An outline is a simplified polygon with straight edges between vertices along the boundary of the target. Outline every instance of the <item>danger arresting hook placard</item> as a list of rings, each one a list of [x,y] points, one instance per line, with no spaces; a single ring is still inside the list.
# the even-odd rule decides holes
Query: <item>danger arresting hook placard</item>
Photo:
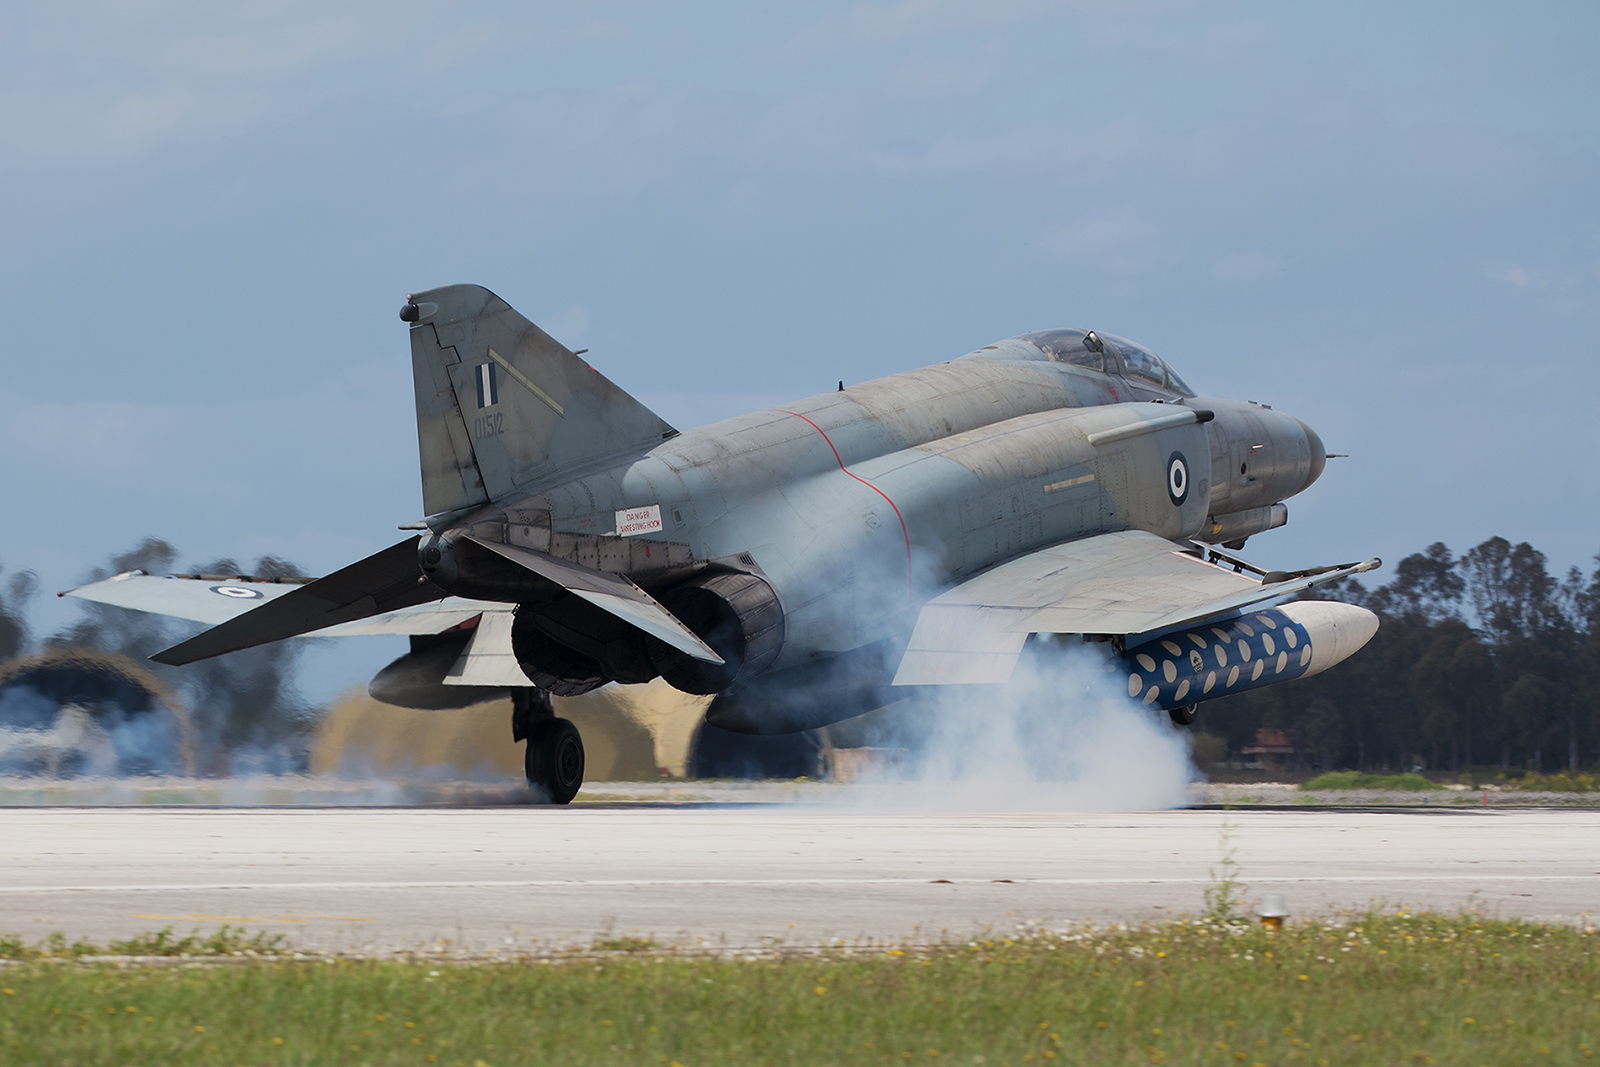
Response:
[[[620,510],[616,512],[616,532],[618,536],[632,536],[646,533],[659,532],[662,528],[662,523],[659,504],[645,507]]]

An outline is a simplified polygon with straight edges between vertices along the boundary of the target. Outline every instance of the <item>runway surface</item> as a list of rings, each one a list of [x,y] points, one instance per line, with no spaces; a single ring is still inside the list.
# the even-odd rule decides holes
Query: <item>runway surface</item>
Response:
[[[980,931],[1061,926],[1082,920],[1136,922],[1197,913],[1225,851],[1231,850],[1247,902],[1265,891],[1283,892],[1296,915],[1401,903],[1591,925],[1600,913],[1600,813],[1589,811],[1178,811],[1114,814],[925,814],[775,806],[761,808],[175,809],[7,809],[0,820],[0,931],[35,940],[55,931],[100,942],[166,927],[212,929],[222,922],[287,934],[297,946],[360,951],[416,950],[448,939],[452,950],[515,952],[639,935],[684,945],[810,945],[856,939],[933,941]]]

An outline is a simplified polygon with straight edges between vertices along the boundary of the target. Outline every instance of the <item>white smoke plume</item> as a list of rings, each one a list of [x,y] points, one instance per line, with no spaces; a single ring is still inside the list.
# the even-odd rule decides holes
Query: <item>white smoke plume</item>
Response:
[[[831,743],[879,747],[879,758],[865,763],[853,778],[869,788],[853,791],[849,801],[943,810],[1096,811],[1165,809],[1188,803],[1188,785],[1199,777],[1190,759],[1188,736],[1161,710],[1144,706],[1127,696],[1126,675],[1106,644],[1088,644],[1078,637],[1041,634],[1032,639],[1005,685],[953,685],[925,691],[901,704],[828,729]],[[921,546],[912,551],[913,584],[924,596],[944,588],[951,579],[947,557],[957,555],[940,546]],[[858,603],[894,603],[904,598],[903,571],[884,565],[860,570]],[[907,627],[916,620],[914,609],[897,621]]]
[[[1128,697],[1119,673],[1107,673],[1103,657],[1087,646],[1047,642],[1023,657],[1010,682],[1003,686],[946,686],[936,697],[898,706],[864,736],[884,754],[856,778],[866,787],[848,801],[943,810],[1015,810],[1100,811],[1172,808],[1188,802],[1188,784],[1197,778],[1183,731],[1171,724],[1165,712],[1140,705]]]

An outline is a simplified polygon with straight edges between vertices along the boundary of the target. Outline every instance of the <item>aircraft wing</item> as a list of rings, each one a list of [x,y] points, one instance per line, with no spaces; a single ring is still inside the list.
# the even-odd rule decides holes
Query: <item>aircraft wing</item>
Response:
[[[894,685],[995,683],[1007,681],[1030,633],[1074,633],[1153,637],[1164,631],[1218,617],[1377,566],[1377,561],[1327,568],[1268,583],[1200,559],[1173,542],[1143,531],[1123,531],[1090,537],[1030,553],[980,573],[924,605],[894,681]]]
[[[58,594],[216,626],[304,586],[300,583],[258,579],[193,576],[155,576],[136,570]],[[509,612],[513,605],[450,597],[312,631],[308,636],[344,636],[374,634],[401,634],[424,635],[444,632],[488,612]]]

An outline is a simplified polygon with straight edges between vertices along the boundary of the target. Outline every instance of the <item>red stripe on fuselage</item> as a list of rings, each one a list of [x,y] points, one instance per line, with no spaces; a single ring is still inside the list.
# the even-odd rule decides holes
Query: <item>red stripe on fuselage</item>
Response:
[[[911,550],[908,533],[904,519],[894,501],[875,485],[850,472],[845,466],[836,448],[826,433],[817,424],[807,417],[798,413],[781,409],[774,409],[780,413],[799,418],[811,425],[823,438],[833,452],[842,472],[853,479],[870,488],[889,503],[901,525],[907,553],[908,587],[914,595],[914,582],[912,576]]]

